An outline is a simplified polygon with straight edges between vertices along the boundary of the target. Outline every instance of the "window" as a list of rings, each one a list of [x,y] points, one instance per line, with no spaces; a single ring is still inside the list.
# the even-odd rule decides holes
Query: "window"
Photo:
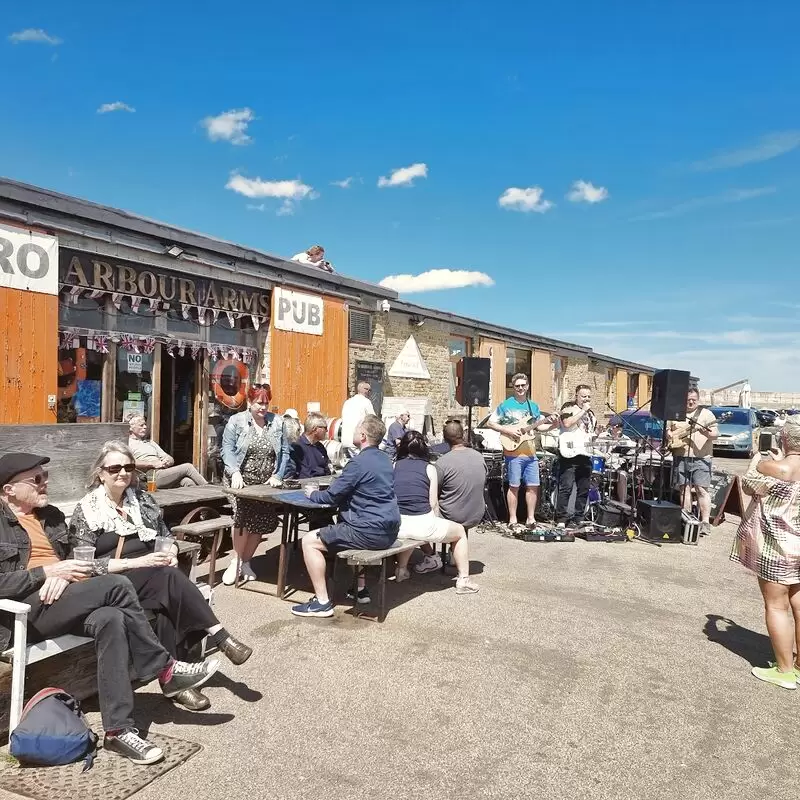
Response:
[[[58,423],[101,422],[102,378],[104,355],[96,350],[83,345],[66,349],[60,349],[58,353],[58,400],[57,419]],[[86,345],[88,341],[84,338],[76,340],[81,344]]]
[[[567,359],[562,357],[553,356],[551,359],[551,382],[552,388],[553,406],[556,411],[560,410],[565,401],[564,391],[565,377]]]
[[[630,373],[628,376],[628,408],[636,408],[639,404],[638,397],[639,375],[638,373]]]
[[[531,351],[511,348],[506,348],[506,389],[513,391],[512,380],[513,375],[517,373],[524,373],[530,380],[531,374]]]
[[[462,357],[470,356],[471,352],[471,339],[464,337],[452,336],[449,340],[450,382],[450,403],[451,407],[457,405],[456,398],[456,378],[457,364]]]
[[[134,414],[142,414],[149,422],[151,418],[153,385],[152,381],[153,355],[146,353],[136,353],[119,346],[117,350],[114,419],[118,422],[124,422]]]
[[[359,343],[370,344],[372,339],[372,315],[365,312],[351,310],[349,313],[349,341]]]

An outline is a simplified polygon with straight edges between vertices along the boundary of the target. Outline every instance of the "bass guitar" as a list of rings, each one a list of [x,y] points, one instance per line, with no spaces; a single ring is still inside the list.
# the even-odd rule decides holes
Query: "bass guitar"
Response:
[[[558,448],[560,455],[565,458],[570,458],[578,456],[587,456],[591,455],[588,446],[592,438],[592,434],[587,434],[585,430],[579,425],[575,429],[563,432],[559,435]]]

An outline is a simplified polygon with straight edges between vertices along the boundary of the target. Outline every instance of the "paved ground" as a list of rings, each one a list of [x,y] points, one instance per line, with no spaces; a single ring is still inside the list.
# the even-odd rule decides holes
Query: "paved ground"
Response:
[[[694,548],[681,545],[524,543],[489,533],[473,535],[473,567],[484,590],[477,596],[455,596],[450,580],[436,573],[389,589],[393,607],[384,625],[352,619],[341,605],[333,622],[293,619],[286,603],[251,590],[218,589],[216,609],[232,630],[253,643],[258,651],[243,668],[229,667],[207,690],[214,707],[199,716],[174,710],[152,688],[139,691],[140,725],[204,744],[204,752],[136,795],[138,800],[177,797],[341,799],[346,798],[710,798],[735,793],[737,800],[783,798],[796,790],[800,773],[794,746],[799,696],[757,682],[749,673],[751,663],[764,664],[770,655],[755,580],[726,559],[734,527],[726,524]],[[275,559],[273,552],[255,561],[258,573],[274,581]]]

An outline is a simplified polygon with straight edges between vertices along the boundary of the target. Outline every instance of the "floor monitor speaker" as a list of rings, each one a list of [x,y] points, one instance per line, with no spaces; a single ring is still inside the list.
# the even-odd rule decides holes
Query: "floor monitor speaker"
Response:
[[[682,510],[680,506],[668,501],[650,500],[639,500],[637,504],[637,513],[642,537],[652,541],[672,543],[683,543],[682,516]]]

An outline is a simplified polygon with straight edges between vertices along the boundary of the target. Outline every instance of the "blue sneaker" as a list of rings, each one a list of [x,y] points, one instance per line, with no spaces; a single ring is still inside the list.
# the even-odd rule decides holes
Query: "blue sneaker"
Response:
[[[320,603],[315,595],[307,602],[291,607],[291,613],[297,616],[310,617],[332,617],[334,613],[332,602],[329,600],[325,603]]]

